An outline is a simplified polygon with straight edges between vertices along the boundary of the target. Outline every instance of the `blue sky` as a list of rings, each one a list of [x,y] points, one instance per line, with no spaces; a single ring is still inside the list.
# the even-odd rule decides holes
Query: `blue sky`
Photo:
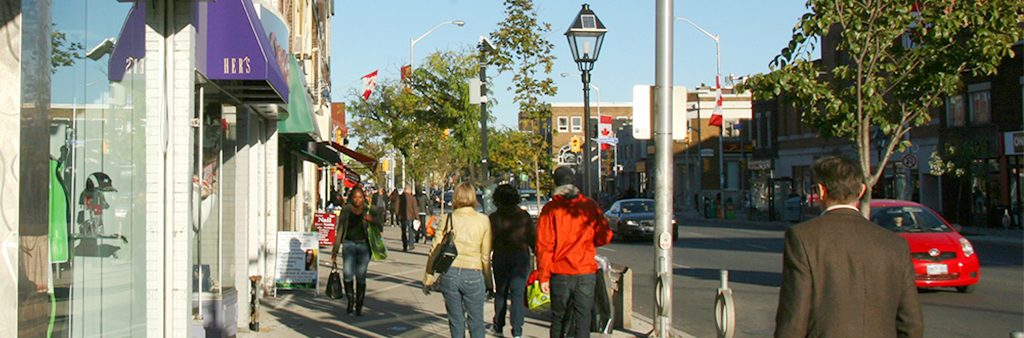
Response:
[[[400,66],[408,63],[410,39],[421,35],[440,22],[457,19],[467,21],[464,27],[444,26],[416,44],[415,53],[418,62],[435,50],[473,48],[479,36],[489,34],[505,16],[503,2],[496,0],[442,0],[422,1],[400,0],[337,0],[332,26],[332,76],[334,101],[351,101],[352,91],[363,86],[358,78],[378,68],[382,77],[398,77]],[[806,12],[803,1],[724,0],[714,1],[676,0],[675,15],[687,17],[710,32],[721,36],[722,73],[741,75],[766,72],[768,63],[787,43],[799,16]],[[609,30],[600,57],[592,73],[592,84],[600,87],[601,102],[631,102],[632,85],[654,83],[654,1],[591,0],[591,8]],[[582,6],[582,1],[535,1],[539,19],[552,25],[548,38],[555,46],[553,53],[557,58],[552,76],[559,88],[558,95],[547,99],[548,102],[582,102],[582,87],[579,74],[563,34]],[[674,31],[674,84],[690,87],[714,83],[715,61],[714,42],[690,25],[676,19]],[[516,124],[516,109],[509,86],[511,74],[496,74],[492,68],[488,74],[493,77],[493,96],[500,103],[489,108],[499,125],[510,127]],[[596,100],[596,93],[592,91],[592,102]]]

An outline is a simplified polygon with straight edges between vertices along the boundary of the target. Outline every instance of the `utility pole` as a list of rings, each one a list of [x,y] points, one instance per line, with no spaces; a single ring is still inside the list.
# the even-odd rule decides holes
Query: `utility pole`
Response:
[[[487,63],[486,54],[495,49],[490,41],[481,35],[478,45],[479,59],[480,99],[480,113],[482,158],[482,177],[484,182],[489,181],[488,138],[487,140],[488,131],[487,122],[488,118],[487,105],[487,78],[486,73]]]
[[[672,78],[673,22],[673,0],[656,0],[656,45],[655,49],[656,59],[655,115],[655,234],[654,238],[655,252],[655,271],[656,283],[654,299],[656,306],[654,333],[656,337],[669,337],[671,331],[672,309],[672,273],[672,252],[673,244],[671,223],[673,216],[672,132],[672,96],[673,82]]]

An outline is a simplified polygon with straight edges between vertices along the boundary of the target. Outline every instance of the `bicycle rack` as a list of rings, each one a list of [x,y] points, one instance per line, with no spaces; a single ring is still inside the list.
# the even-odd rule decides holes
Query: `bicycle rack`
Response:
[[[728,270],[720,270],[720,288],[718,288],[715,300],[715,316],[717,335],[720,338],[732,338],[735,333],[735,307],[731,291],[728,286]]]

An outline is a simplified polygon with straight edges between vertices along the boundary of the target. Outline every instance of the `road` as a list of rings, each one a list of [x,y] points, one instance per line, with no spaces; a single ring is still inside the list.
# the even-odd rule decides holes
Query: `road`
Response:
[[[728,269],[737,311],[736,337],[763,337],[772,335],[781,276],[783,239],[783,230],[776,228],[768,229],[764,226],[702,222],[684,222],[680,239],[674,245],[673,312],[673,326],[697,337],[712,337],[716,335],[713,313],[713,300],[719,284],[719,269]],[[973,294],[959,294],[952,289],[923,290],[919,293],[925,319],[927,337],[1006,337],[1010,331],[1024,329],[1024,266],[1021,245],[975,240],[974,245],[982,263],[981,281]],[[653,253],[651,242],[616,242],[599,249],[599,253],[610,258],[613,262],[630,266],[633,270],[634,310],[650,318],[654,312]]]

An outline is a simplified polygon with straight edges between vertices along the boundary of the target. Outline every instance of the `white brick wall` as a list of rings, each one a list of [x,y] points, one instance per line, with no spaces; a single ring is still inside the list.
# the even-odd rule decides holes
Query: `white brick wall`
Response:
[[[0,49],[0,74],[5,74],[4,81],[0,81],[0,216],[0,254],[10,259],[10,266],[5,262],[0,264],[0,290],[8,290],[0,294],[0,337],[14,337],[18,336],[17,303],[17,277],[19,261],[18,239],[16,234],[19,226],[19,189],[18,154],[20,145],[21,69],[20,61],[21,55],[21,33],[22,21],[20,15],[0,27],[0,36],[6,37],[5,42],[10,47]],[[0,11],[7,10],[0,6]]]

